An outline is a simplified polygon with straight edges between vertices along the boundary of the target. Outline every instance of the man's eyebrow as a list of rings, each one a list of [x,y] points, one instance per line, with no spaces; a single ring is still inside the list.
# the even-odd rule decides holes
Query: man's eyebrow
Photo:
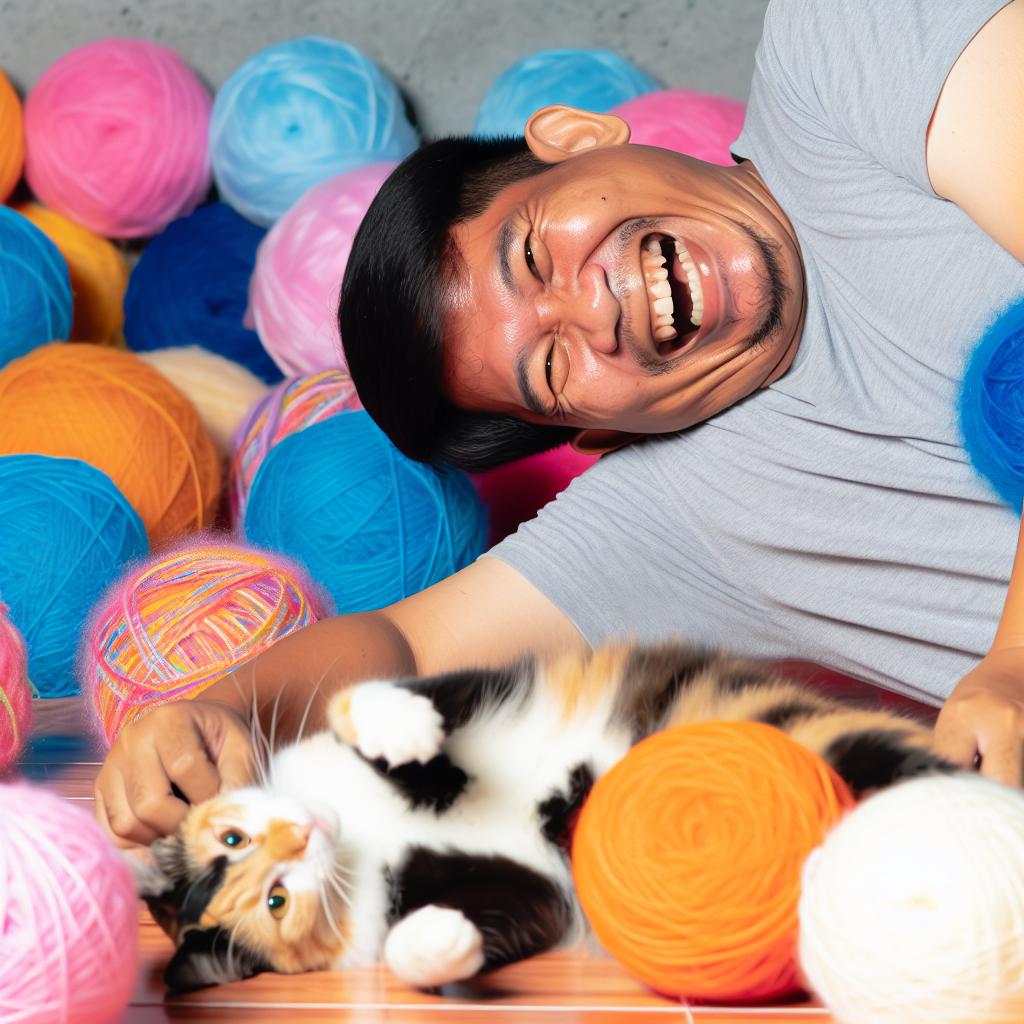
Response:
[[[524,346],[517,355],[515,363],[515,370],[517,382],[525,405],[530,410],[541,416],[546,415],[547,411],[534,391],[528,379],[528,359],[530,352],[528,346]]]
[[[514,293],[518,290],[512,271],[510,253],[515,240],[515,227],[512,217],[504,221],[497,234],[496,243],[497,256],[499,269],[502,280],[507,290]]]

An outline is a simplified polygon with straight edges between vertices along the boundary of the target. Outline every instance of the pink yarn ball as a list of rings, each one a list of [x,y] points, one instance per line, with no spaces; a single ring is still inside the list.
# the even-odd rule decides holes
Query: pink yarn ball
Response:
[[[491,529],[489,547],[514,532],[521,523],[533,518],[541,508],[556,497],[573,480],[597,461],[597,456],[583,454],[576,451],[568,444],[545,452],[524,458],[471,476],[480,497],[489,508]]]
[[[665,148],[725,167],[735,165],[728,150],[741,131],[745,115],[745,104],[729,98],[687,90],[673,90],[648,93],[619,105],[612,112],[625,120],[631,128],[631,143]]]
[[[31,690],[27,675],[27,662],[25,649],[20,634],[8,619],[6,607],[0,603],[0,777],[15,763],[28,738],[31,724]]]
[[[211,176],[208,137],[212,101],[207,90],[175,50],[141,39],[110,38],[72,50],[47,68],[30,93],[25,104],[26,176],[31,189],[44,204],[103,236],[129,238],[153,235],[177,217],[190,213],[210,190]]]
[[[285,375],[292,376],[345,366],[337,318],[341,282],[357,229],[381,185],[397,164],[393,162],[371,164],[329,179],[307,190],[300,199],[279,219],[260,244],[249,290],[249,317],[268,353]]]
[[[132,873],[125,859],[85,810],[46,790],[23,784],[0,785],[0,962],[0,1020],[51,1024],[111,1024],[121,1018],[134,988],[138,955],[138,905]]]

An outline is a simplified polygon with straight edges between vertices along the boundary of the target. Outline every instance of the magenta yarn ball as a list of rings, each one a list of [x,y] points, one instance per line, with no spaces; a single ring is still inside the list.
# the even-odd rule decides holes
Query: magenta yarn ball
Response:
[[[27,676],[27,661],[25,648],[21,636],[8,618],[6,607],[0,603],[0,777],[16,762],[28,739],[31,722],[31,689]]]
[[[489,510],[490,520],[489,547],[514,532],[521,523],[533,518],[542,507],[551,501],[577,477],[597,461],[597,456],[582,454],[567,444],[554,449],[514,461],[471,476],[477,492]]]
[[[249,316],[267,352],[285,375],[292,376],[346,366],[338,326],[340,287],[355,234],[374,196],[397,163],[387,162],[365,166],[327,180],[309,189],[276,223],[258,247],[255,269],[249,285]]]
[[[138,904],[132,872],[125,859],[86,810],[44,789],[23,784],[0,784],[0,955],[0,1020],[42,1024],[110,1024],[121,1019],[134,987],[138,957]]]
[[[24,113],[27,182],[42,203],[99,234],[117,238],[153,236],[177,217],[190,213],[210,190],[211,176],[208,137],[212,101],[207,89],[175,50],[142,39],[108,38],[70,51],[47,68],[28,95]]]
[[[631,129],[631,143],[664,148],[685,154],[707,162],[725,166],[734,165],[729,149],[742,130],[746,108],[742,102],[720,96],[688,90],[672,90],[648,93],[630,100],[614,108],[612,112],[626,121]]]

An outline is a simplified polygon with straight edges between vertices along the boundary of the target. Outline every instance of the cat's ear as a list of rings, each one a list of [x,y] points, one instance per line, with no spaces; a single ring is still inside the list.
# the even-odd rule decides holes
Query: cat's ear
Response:
[[[182,993],[205,987],[241,980],[273,969],[267,961],[238,941],[231,943],[229,932],[222,927],[200,928],[194,927],[186,930],[180,944],[165,971],[165,982],[171,992]]]

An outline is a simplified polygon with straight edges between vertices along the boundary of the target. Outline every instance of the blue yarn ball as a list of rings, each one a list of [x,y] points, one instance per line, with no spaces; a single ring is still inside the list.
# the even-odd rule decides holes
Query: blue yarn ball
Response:
[[[312,185],[366,164],[403,159],[418,145],[418,134],[407,119],[404,102],[397,87],[374,62],[351,45],[323,37],[311,36],[273,45],[252,56],[229,77],[215,97],[210,133],[213,174],[222,198],[250,220],[270,226]]]
[[[27,219],[8,207],[0,205],[0,367],[41,345],[56,340],[65,340],[70,332],[72,317],[72,295],[68,269],[64,258],[51,240]]]
[[[480,136],[521,136],[530,115],[547,105],[562,104],[597,113],[606,113],[621,103],[660,88],[655,81],[624,58],[612,51],[597,49],[556,49],[537,52],[515,63],[500,75],[483,99],[473,132]]]
[[[453,469],[440,473],[401,454],[364,411],[344,412],[289,436],[272,448],[255,475],[245,512],[244,529],[249,542],[283,553],[303,564],[312,577],[329,591],[340,614],[378,609],[417,592],[463,568],[484,551],[487,537],[486,513],[467,475]]]
[[[188,216],[175,220],[148,243],[130,277],[125,299],[125,337],[130,348],[141,351],[195,344],[241,364],[268,383],[279,381],[282,375],[253,330],[243,325],[248,302],[248,284],[255,265],[257,248],[266,232],[222,202],[207,203]]]
[[[40,697],[66,697],[79,692],[74,670],[79,641],[93,606],[129,561],[143,557],[149,548],[143,522],[108,476],[82,461],[28,454],[0,456],[0,600],[10,607],[10,617],[26,641],[30,678]]]
[[[965,447],[976,470],[989,480],[1001,498],[1020,514],[1024,497],[1024,299],[1008,309],[989,326],[970,358],[963,381],[959,405],[960,421]]]

